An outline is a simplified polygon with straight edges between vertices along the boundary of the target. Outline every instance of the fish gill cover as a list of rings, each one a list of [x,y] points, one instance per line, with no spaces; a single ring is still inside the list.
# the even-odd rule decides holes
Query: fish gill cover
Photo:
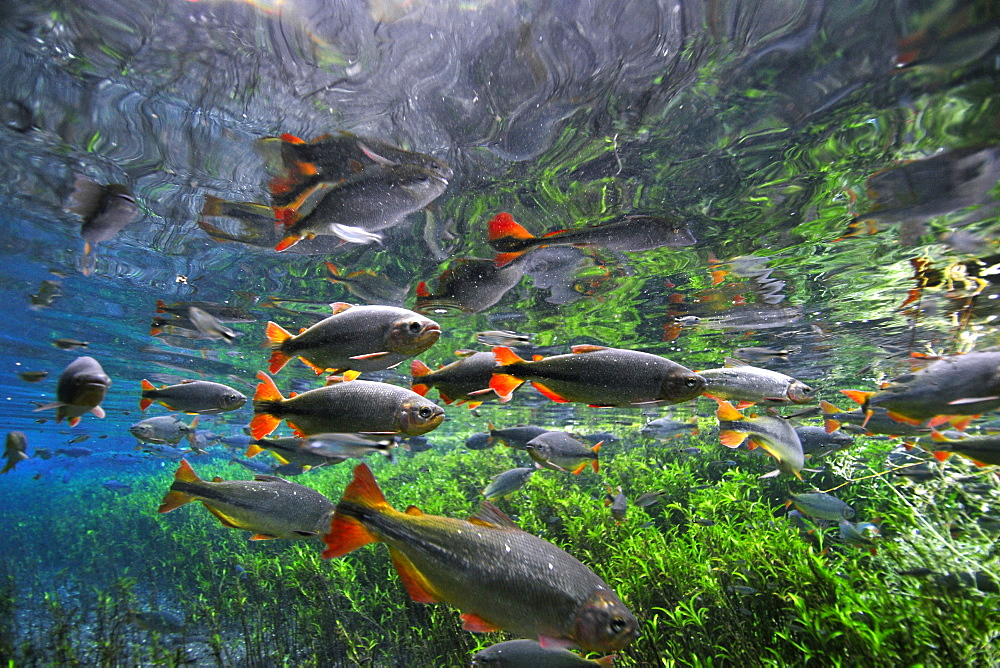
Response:
[[[478,651],[510,638],[512,605],[526,639],[616,653],[616,665],[802,665],[996,665],[1000,570],[994,543],[1000,528],[997,439],[1000,129],[1000,16],[994,2],[943,0],[842,3],[800,0],[516,2],[512,0],[269,0],[31,1],[0,1],[0,212],[5,450],[0,486],[0,657],[17,665],[467,665]],[[378,486],[403,520],[378,506],[340,539],[315,522],[352,484],[351,459],[378,450],[369,460]],[[318,327],[294,362],[274,369],[275,347],[350,305],[393,306],[415,314],[383,326]],[[585,466],[524,448],[545,431],[566,432],[586,453]],[[423,381],[474,352],[494,354],[500,371],[468,366],[454,386]],[[545,591],[576,607],[572,629],[550,622],[531,602]],[[474,529],[463,552],[420,553],[442,527]],[[497,475],[532,466],[536,472],[490,497],[500,511],[475,509]],[[322,560],[323,544],[357,541],[364,531],[389,544]],[[256,443],[247,430],[255,417],[277,431]],[[774,372],[795,381],[809,392],[774,391]],[[326,434],[342,425],[367,425],[375,434]],[[149,403],[144,382],[175,397]],[[165,503],[172,487],[200,504]],[[712,398],[712,379],[724,376],[726,397]]]

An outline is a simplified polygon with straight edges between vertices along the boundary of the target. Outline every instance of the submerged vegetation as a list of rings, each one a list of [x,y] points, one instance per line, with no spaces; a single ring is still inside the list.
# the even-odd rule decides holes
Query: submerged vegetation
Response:
[[[800,665],[813,660],[825,665],[994,665],[999,659],[995,638],[1000,624],[1000,576],[994,544],[1000,525],[992,518],[1000,493],[994,476],[953,459],[929,480],[916,483],[889,470],[886,442],[862,438],[852,449],[831,456],[811,483],[831,489],[863,518],[882,524],[873,551],[844,543],[834,525],[807,533],[790,523],[783,508],[791,485],[757,478],[769,465],[752,451],[725,452],[731,460],[715,460],[723,448],[706,436],[668,445],[641,442],[630,430],[602,450],[601,475],[538,471],[523,489],[497,504],[526,530],[556,543],[589,565],[615,589],[641,622],[642,637],[619,653],[617,665]],[[270,666],[275,665],[467,665],[471,653],[507,637],[503,633],[472,634],[462,630],[457,612],[447,606],[412,603],[395,574],[387,550],[372,545],[341,559],[321,560],[319,541],[245,541],[247,534],[226,529],[195,505],[161,516],[154,512],[170,477],[164,472],[136,482],[132,494],[97,500],[87,489],[60,491],[61,503],[77,505],[74,523],[62,522],[37,487],[19,499],[50,527],[45,536],[20,537],[17,560],[5,560],[0,651],[17,665],[118,665],[133,663]],[[398,464],[374,463],[375,474],[393,506],[414,503],[427,513],[464,517],[472,512],[491,472],[526,463],[525,453],[500,446],[477,452],[448,446],[403,458]],[[603,503],[605,487],[620,485],[632,501],[645,492],[662,491],[657,502],[645,508],[632,507],[618,524]],[[307,474],[307,484],[337,499],[350,478],[349,464]],[[702,454],[688,454],[679,446],[703,448]]]

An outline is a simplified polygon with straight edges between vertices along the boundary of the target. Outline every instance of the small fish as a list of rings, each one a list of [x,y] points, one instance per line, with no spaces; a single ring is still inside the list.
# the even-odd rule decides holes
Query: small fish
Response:
[[[57,401],[37,407],[34,411],[56,409],[56,423],[66,418],[71,426],[76,426],[83,414],[90,412],[99,418],[105,418],[105,412],[100,404],[104,399],[108,389],[111,384],[111,380],[104,371],[99,362],[91,357],[83,356],[77,358],[65,367],[59,378],[56,395]]]
[[[306,436],[302,448],[307,452],[330,459],[356,458],[362,459],[372,453],[377,452],[392,460],[395,455],[396,441],[390,437],[367,437],[363,434],[339,433],[323,433]]]
[[[394,510],[386,501],[369,468],[362,463],[354,469],[354,478],[338,505],[325,542],[324,558],[340,557],[370,542],[387,542],[397,570],[409,594],[416,602],[445,602],[461,610],[465,630],[485,632],[503,629],[517,636],[539,639],[544,646],[580,647],[586,651],[618,651],[639,636],[638,622],[607,584],[582,563],[556,546],[521,530],[497,508],[483,501],[478,512],[468,521],[424,514],[412,505],[405,513]]]
[[[854,518],[855,510],[839,499],[829,494],[821,492],[790,494],[789,505],[794,505],[796,509],[812,518],[836,521]]]
[[[334,314],[294,336],[273,322],[267,323],[267,336],[272,348],[269,370],[275,374],[296,356],[319,374],[329,370],[336,372],[350,371],[363,372],[389,368],[427,350],[438,340],[442,330],[436,322],[407,309],[388,306],[357,306],[339,302],[330,305]]]
[[[502,441],[506,446],[518,449],[526,449],[527,443],[537,437],[543,434],[549,433],[550,430],[532,425],[519,425],[512,427],[500,429],[496,429],[492,423],[488,423],[490,439]]]
[[[408,215],[426,206],[443,193],[448,186],[448,178],[439,171],[412,164],[387,164],[373,166],[336,184],[322,183],[305,192],[296,200],[284,206],[275,208],[275,217],[286,226],[286,235],[274,248],[283,252],[304,238],[311,239],[317,236],[335,236],[349,243],[369,243],[382,240],[379,231],[396,226]]]
[[[313,468],[330,464],[335,464],[344,461],[347,457],[328,457],[320,453],[309,452],[304,447],[308,439],[296,437],[285,438],[249,440],[244,456],[251,458],[264,451],[270,452],[282,465],[293,464]],[[268,472],[268,469],[262,469],[257,472]],[[235,463],[241,463],[237,459]]]
[[[698,434],[699,430],[696,418],[688,422],[681,422],[665,417],[650,421],[640,429],[640,434],[647,438],[652,438],[664,441],[681,435],[685,433]]]
[[[184,632],[186,624],[183,616],[172,612],[163,610],[151,611],[136,611],[130,610],[127,619],[144,630],[164,634],[176,634]]]
[[[499,398],[497,394],[490,386],[493,371],[497,364],[493,353],[459,350],[454,353],[461,359],[433,371],[420,360],[411,361],[412,390],[424,397],[431,388],[436,388],[442,401],[449,405],[453,403],[460,404],[467,402],[470,409],[474,409],[486,400]]]
[[[817,426],[798,426],[794,429],[799,438],[804,454],[817,459],[852,446],[855,438],[841,431],[827,432],[825,428]]]
[[[81,434],[68,441],[69,446],[70,445],[82,442],[89,440],[91,436],[88,434]]]
[[[400,444],[411,453],[425,452],[434,448],[434,446],[426,436],[416,435],[401,440]]]
[[[13,469],[22,461],[30,458],[26,453],[27,443],[26,435],[22,432],[18,431],[11,431],[6,435],[4,455],[6,462],[0,474],[4,474]]]
[[[760,446],[777,460],[779,469],[764,476],[770,477],[783,472],[791,473],[801,480],[801,471],[804,466],[804,454],[797,435],[791,425],[783,419],[769,416],[745,417],[726,401],[720,400],[717,415],[720,422],[720,441],[729,448],[736,448],[749,437],[751,449]]]
[[[626,496],[623,492],[621,486],[617,486],[617,495],[609,486],[605,499],[605,505],[610,507],[611,516],[619,523],[625,520],[627,513],[628,501]]]
[[[188,318],[194,326],[196,330],[202,334],[206,339],[213,340],[223,340],[232,345],[238,335],[235,331],[221,323],[217,318],[206,311],[195,306],[190,306],[188,314]]]
[[[93,250],[97,244],[114,238],[126,227],[139,219],[141,212],[131,191],[127,186],[120,184],[102,185],[82,175],[76,175],[72,191],[65,205],[67,210],[80,216],[82,221],[80,234],[85,243],[82,270],[85,275],[90,274],[94,266]]]
[[[129,432],[141,442],[146,443],[175,445],[185,438],[190,442],[192,449],[196,449],[196,430],[199,417],[195,417],[190,424],[186,424],[174,415],[151,417],[130,425]]]
[[[776,358],[787,358],[792,354],[799,351],[800,347],[793,346],[788,348],[754,347],[747,347],[739,348],[733,351],[734,358],[756,361],[764,361]]]
[[[491,436],[489,432],[478,432],[472,434],[465,439],[464,446],[472,450],[483,450],[488,449],[494,446],[495,441]]]
[[[224,384],[199,380],[186,380],[174,385],[165,385],[157,388],[145,378],[141,384],[142,389],[139,407],[144,411],[155,401],[171,410],[192,414],[215,414],[236,410],[243,406],[247,399],[242,393]]]
[[[52,344],[56,347],[63,350],[71,350],[79,348],[85,348],[89,346],[89,342],[79,340],[70,338],[59,338],[52,340]]]
[[[475,337],[477,342],[481,344],[493,347],[500,346],[515,348],[519,346],[530,346],[534,337],[534,334],[520,334],[512,331],[504,330],[492,330],[475,333]]]
[[[503,266],[524,253],[535,248],[557,245],[569,245],[581,247],[595,246],[615,251],[637,252],[664,247],[681,247],[694,245],[698,242],[683,222],[662,216],[634,215],[625,216],[618,220],[597,225],[559,230],[536,237],[515,221],[509,213],[500,213],[490,221],[488,235],[490,245],[499,252],[495,260],[498,267]]]
[[[132,492],[132,485],[120,481],[116,479],[108,479],[101,483],[102,487],[110,491],[127,494]]]
[[[53,455],[51,450],[48,448],[41,447],[43,448],[35,448],[34,453],[36,457],[42,460],[47,460],[51,459]]]
[[[678,403],[693,399],[705,389],[705,380],[690,370],[665,358],[643,352],[592,345],[579,345],[572,348],[573,353],[537,359],[530,362],[522,359],[509,348],[497,347],[493,351],[499,364],[495,370],[490,384],[500,397],[506,397],[526,381],[551,400],[561,403],[577,402],[595,406],[629,406],[661,402]]]
[[[46,279],[42,281],[37,292],[28,296],[32,309],[45,308],[51,306],[55,299],[62,296],[60,282]]]
[[[527,443],[526,450],[539,467],[571,472],[578,475],[590,464],[596,474],[599,470],[598,454],[603,442],[600,442],[591,448],[565,432],[553,431],[538,436]]]
[[[612,667],[615,656],[611,655],[594,660],[588,659],[561,647],[543,647],[535,640],[520,639],[502,642],[480,650],[473,656],[472,663],[473,668],[524,668],[528,667],[541,668],[566,668],[591,666]]]
[[[752,366],[734,358],[726,358],[724,368],[704,370],[697,372],[706,380],[705,396],[742,402],[740,407],[756,403],[779,404],[787,403],[802,404],[813,401],[815,390],[807,385],[785,374]]]
[[[886,383],[876,393],[853,390],[841,390],[845,394],[859,403],[866,414],[878,407],[886,408],[891,419],[917,426],[930,417],[929,426],[934,427],[957,416],[978,415],[1000,407],[1000,352],[973,352],[938,359],[918,371],[897,377]]]
[[[328,528],[335,507],[326,497],[312,489],[274,476],[256,475],[252,481],[232,480],[205,481],[199,478],[186,460],[181,460],[174,481],[158,509],[158,513],[165,513],[197,499],[227,527],[253,532],[251,540],[319,538]]]
[[[877,524],[870,522],[864,522],[852,523],[848,518],[841,518],[839,522],[840,536],[847,544],[867,548],[872,554],[876,554],[876,550],[874,538],[880,536],[880,529]]]
[[[343,284],[349,292],[370,305],[376,305],[404,307],[410,285],[398,286],[386,278],[375,273],[370,270],[357,271],[344,275],[332,262],[325,262],[330,275],[327,280],[336,283]]]
[[[287,419],[298,436],[325,433],[355,433],[359,432],[392,434],[401,432],[413,436],[423,434],[436,428],[444,419],[443,409],[410,390],[379,382],[359,380],[339,383],[301,393],[285,399],[269,376],[260,371],[257,376],[261,382],[253,399],[255,415],[250,425],[252,435],[259,440],[274,430],[282,419]]]
[[[539,469],[533,468],[514,468],[498,474],[491,479],[491,483],[483,490],[482,494],[487,501],[508,496],[519,490],[523,487],[534,472]]]
[[[169,445],[148,442],[146,443],[140,443],[136,445],[135,450],[160,458],[172,461],[180,461],[189,452]]]
[[[44,379],[49,375],[49,371],[26,371],[18,373],[18,377],[23,381],[31,383],[38,382]]]
[[[662,498],[668,494],[668,490],[657,490],[659,491],[646,492],[639,496],[635,501],[635,505],[639,507],[648,507],[653,505],[662,500]]]
[[[92,455],[93,451],[87,448],[81,447],[74,447],[70,448],[57,448],[54,454],[76,459],[77,458],[87,457]]]

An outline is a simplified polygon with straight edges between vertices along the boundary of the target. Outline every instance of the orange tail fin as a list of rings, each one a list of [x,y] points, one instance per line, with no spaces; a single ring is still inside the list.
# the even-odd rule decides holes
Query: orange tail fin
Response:
[[[269,364],[269,369],[272,374],[278,372],[292,357],[282,352],[279,348],[283,343],[292,337],[292,334],[277,324],[269,321],[266,327],[266,335],[273,348]]]
[[[723,400],[718,400],[719,406],[717,412],[717,417],[719,420],[732,421],[739,421],[745,419],[741,413],[727,401]]]
[[[164,497],[157,512],[160,513],[166,513],[189,502],[194,500],[194,497],[186,493],[171,489]],[[194,483],[201,480],[187,461],[182,459],[174,477],[175,482]]]
[[[331,523],[330,530],[323,539],[328,548],[320,555],[327,559],[344,555],[364,545],[378,540],[359,520],[340,510],[341,506],[349,504],[377,511],[383,511],[391,509],[367,464],[363,463],[354,468],[354,478],[346,489]]]
[[[864,405],[868,398],[874,394],[874,392],[869,392],[857,390],[841,390],[841,392],[860,405]]]

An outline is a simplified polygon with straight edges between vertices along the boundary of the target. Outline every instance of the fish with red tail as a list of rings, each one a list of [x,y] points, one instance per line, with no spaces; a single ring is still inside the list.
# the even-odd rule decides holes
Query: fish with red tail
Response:
[[[540,435],[528,442],[525,448],[529,455],[536,463],[538,467],[571,472],[578,475],[590,464],[596,474],[599,470],[598,452],[603,444],[603,440],[592,447],[590,447],[563,431],[551,431]]]
[[[272,347],[269,371],[276,373],[294,357],[298,357],[318,374],[328,371],[340,372],[347,371],[365,372],[386,369],[427,350],[437,341],[441,333],[438,323],[408,309],[390,306],[354,305],[338,302],[330,305],[334,314],[295,335],[272,322],[267,323],[267,337]]]
[[[57,384],[56,402],[39,406],[35,411],[56,409],[56,423],[66,418],[71,426],[76,426],[85,413],[90,412],[99,418],[105,418],[105,410],[100,406],[112,381],[98,362],[93,357],[82,356],[67,365],[61,374]]]
[[[930,418],[929,426],[934,427],[949,421],[955,416],[973,416],[1000,408],[1000,352],[971,352],[942,358],[915,372],[905,374],[886,382],[879,391],[841,390],[849,397],[861,405],[866,414],[878,407],[886,408],[891,419],[917,425]]]
[[[255,416],[250,424],[251,435],[258,440],[272,432],[284,418],[297,435],[303,437],[317,434],[353,432],[418,435],[434,430],[444,419],[444,411],[439,406],[410,390],[381,382],[358,380],[337,383],[284,398],[271,378],[261,371],[256,376],[261,380],[253,399]]]
[[[412,390],[424,397],[431,388],[437,388],[441,400],[446,404],[467,402],[470,409],[474,409],[487,399],[497,399],[497,394],[490,386],[493,370],[497,364],[495,357],[492,353],[466,350],[459,350],[454,353],[461,358],[434,371],[418,359],[411,362]]]
[[[249,481],[239,480],[225,481],[219,478],[209,481],[200,479],[188,462],[182,459],[173,481],[158,509],[158,513],[166,513],[192,501],[198,500],[226,527],[253,532],[251,540],[319,538],[328,529],[333,511],[333,503],[323,495],[310,488],[271,475],[258,475]]]
[[[497,267],[502,267],[521,255],[535,248],[557,245],[586,247],[595,246],[610,250],[631,252],[650,250],[666,246],[679,247],[696,245],[697,240],[682,222],[668,217],[644,215],[629,215],[612,222],[577,228],[556,230],[537,237],[515,221],[509,213],[500,213],[489,222],[489,245],[499,252],[495,260]]]
[[[425,514],[412,505],[403,513],[390,507],[366,464],[354,468],[354,478],[337,507],[329,532],[324,538],[327,545],[323,558],[339,557],[372,542],[385,542],[404,585],[414,601],[425,603],[443,602],[460,609],[465,629],[476,632],[504,630],[521,637],[538,639],[543,647],[578,647],[588,651],[617,651],[639,636],[637,621],[613,590],[589,568],[560,548],[522,530],[493,505],[483,501],[478,512],[467,521]]]
[[[595,406],[625,406],[654,403],[679,403],[695,398],[705,390],[705,381],[701,376],[681,365],[662,357],[644,352],[593,345],[572,346],[572,353],[543,358],[537,355],[534,361],[524,360],[509,348],[497,347],[492,350],[498,363],[490,384],[500,397],[506,397],[526,381],[551,400],[562,403],[577,402]]]
[[[1000,434],[989,434],[958,439],[952,439],[935,430],[931,434],[933,444],[934,456],[940,461],[945,461],[954,453],[967,458],[980,467],[995,465],[1000,465]]]

